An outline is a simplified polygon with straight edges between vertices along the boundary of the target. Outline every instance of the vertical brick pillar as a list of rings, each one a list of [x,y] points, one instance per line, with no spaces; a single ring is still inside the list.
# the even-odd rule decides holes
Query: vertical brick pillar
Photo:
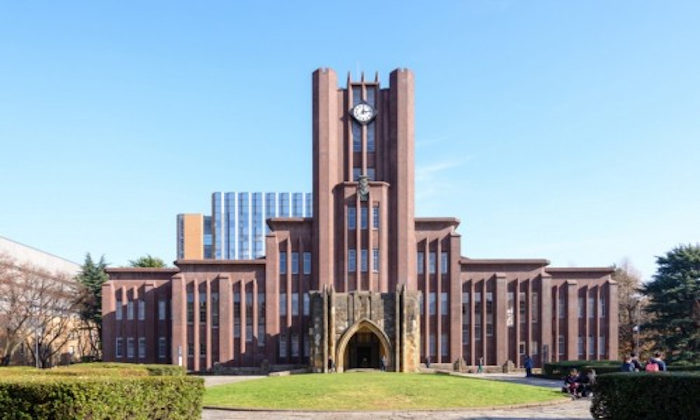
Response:
[[[225,364],[231,361],[233,357],[233,297],[230,277],[221,275],[218,279],[219,293],[219,363]]]
[[[176,365],[179,363],[188,370],[190,368],[187,362],[188,358],[187,339],[187,330],[186,285],[182,275],[177,275],[172,278],[172,300],[171,307],[172,329],[172,339],[171,352],[172,364]]]
[[[607,336],[606,349],[608,354],[607,359],[612,360],[618,360],[619,330],[618,305],[618,283],[612,280],[607,280],[607,287],[607,321],[608,325],[607,332]]]
[[[495,364],[501,365],[508,360],[508,343],[507,324],[505,321],[507,317],[507,285],[505,273],[496,273],[495,282],[495,291],[494,295],[495,303],[493,324],[494,322],[495,337],[494,344],[496,357]]]
[[[460,235],[452,234],[449,238],[450,242],[449,257],[450,292],[449,296],[450,340],[450,349],[449,354],[451,363],[457,360],[462,356],[463,345],[462,328],[462,294],[461,265],[459,261],[461,253],[460,246]]]
[[[205,365],[206,370],[211,369],[212,365],[212,332],[211,301],[211,282],[207,279],[205,279],[206,305],[206,317],[205,330],[206,352],[205,360],[206,366]]]
[[[158,340],[159,332],[157,328],[157,322],[158,316],[157,309],[157,302],[155,299],[155,282],[147,282],[144,287],[144,293],[142,299],[144,299],[145,305],[145,314],[144,327],[146,351],[146,357],[145,361],[148,363],[154,363],[158,362]]]
[[[577,281],[571,280],[566,281],[566,311],[567,309],[566,318],[567,325],[566,330],[566,356],[567,360],[578,360],[578,315],[577,311],[578,299],[578,286]]]
[[[102,285],[102,338],[101,336],[103,357],[104,361],[115,361],[115,347],[117,333],[115,317],[115,289],[114,284],[111,280]]]
[[[539,319],[540,323],[540,339],[542,363],[546,363],[554,359],[552,354],[556,354],[557,349],[554,349],[552,337],[552,313],[551,309],[552,305],[551,299],[552,295],[551,276],[543,273],[540,278],[540,286],[538,290],[539,297],[538,308],[534,308],[534,310],[540,310],[540,315]],[[546,345],[547,353],[545,356],[544,351]]]

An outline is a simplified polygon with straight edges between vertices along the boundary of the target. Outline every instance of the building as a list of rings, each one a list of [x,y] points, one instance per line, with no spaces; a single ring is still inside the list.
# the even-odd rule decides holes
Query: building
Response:
[[[392,71],[387,87],[377,80],[348,80],[340,89],[335,71],[321,68],[312,75],[313,189],[313,217],[268,217],[264,258],[241,260],[180,259],[172,269],[109,268],[110,281],[103,288],[104,360],[180,364],[193,371],[228,370],[256,367],[309,366],[315,371],[325,371],[330,358],[340,371],[356,367],[376,367],[384,356],[391,371],[413,371],[427,358],[440,365],[461,361],[468,365],[500,365],[509,361],[521,366],[525,354],[531,354],[537,366],[549,360],[617,359],[617,287],[610,267],[577,268],[551,267],[546,259],[475,259],[461,256],[458,218],[449,217],[415,218],[414,213],[414,75],[407,69]]]
[[[35,365],[34,353],[38,344],[41,364],[47,366],[78,361],[84,356],[91,354],[87,333],[80,329],[78,309],[75,304],[76,286],[74,278],[81,270],[81,265],[58,256],[0,236],[0,323],[5,326],[0,332],[0,364],[25,365]]]
[[[241,260],[261,257],[265,256],[265,237],[270,231],[264,220],[276,217],[312,217],[312,193],[290,192],[214,192],[211,200],[212,212],[210,217],[199,214],[178,214],[177,219],[177,259],[198,259],[207,258]]]

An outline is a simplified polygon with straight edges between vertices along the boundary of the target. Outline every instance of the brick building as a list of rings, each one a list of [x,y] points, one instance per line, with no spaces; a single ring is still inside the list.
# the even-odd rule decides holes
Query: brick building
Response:
[[[429,356],[432,363],[451,363],[461,358],[469,365],[499,365],[509,360],[521,366],[525,354],[531,354],[537,365],[548,360],[617,358],[617,296],[611,268],[557,268],[544,259],[472,259],[461,255],[457,218],[414,218],[414,115],[413,74],[404,68],[391,72],[388,88],[375,81],[347,79],[346,87],[340,89],[335,71],[321,68],[313,73],[313,218],[281,217],[266,220],[271,232],[265,237],[266,257],[252,260],[176,260],[174,269],[109,268],[110,281],[103,286],[104,360],[181,364],[192,371],[298,365],[324,371],[330,357],[340,370],[358,367],[376,367],[383,356],[392,370],[412,371]]]

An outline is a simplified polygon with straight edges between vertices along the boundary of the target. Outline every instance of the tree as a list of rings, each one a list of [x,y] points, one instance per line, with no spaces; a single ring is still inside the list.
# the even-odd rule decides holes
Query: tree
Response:
[[[81,271],[76,277],[76,281],[84,286],[84,290],[82,302],[79,313],[83,326],[83,330],[87,332],[89,339],[90,352],[95,358],[99,358],[101,348],[102,312],[102,286],[109,278],[105,271],[106,263],[103,255],[96,264],[89,253],[88,253],[82,266]]]
[[[130,260],[129,262],[132,267],[155,268],[162,268],[166,266],[163,260],[159,258],[151,256],[149,253],[145,256],[140,257],[136,260]]]
[[[640,341],[642,349],[637,348],[635,338],[634,327],[646,323],[649,319],[647,313],[643,310],[647,303],[647,299],[641,292],[642,283],[640,274],[626,258],[620,264],[615,266],[615,271],[612,278],[618,283],[619,329],[619,353],[623,355],[636,351],[647,350],[653,346],[653,339],[650,338],[648,333],[644,328],[639,334],[644,336]]]
[[[643,291],[650,299],[646,311],[656,317],[645,326],[654,330],[657,342],[662,350],[667,353],[669,361],[674,362],[680,361],[694,363],[700,363],[700,244],[678,246],[664,256],[657,257],[657,271],[652,280],[644,286]]]
[[[24,341],[31,315],[31,303],[28,299],[27,292],[21,288],[16,279],[19,277],[19,271],[13,260],[7,256],[0,254],[0,321],[2,324],[0,336],[2,343],[0,347],[0,365],[5,366],[9,365],[13,354],[19,346]]]

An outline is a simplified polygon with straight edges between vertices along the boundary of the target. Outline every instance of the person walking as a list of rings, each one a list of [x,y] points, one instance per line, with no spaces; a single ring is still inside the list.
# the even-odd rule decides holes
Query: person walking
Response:
[[[386,372],[386,366],[387,360],[385,355],[382,355],[381,359],[380,360],[380,370],[384,372],[385,370]]]
[[[661,371],[667,371],[667,367],[664,361],[660,352],[655,352],[654,357],[650,359],[655,362],[658,366],[658,370]]]
[[[526,377],[532,377],[532,375],[533,361],[529,355],[526,355],[525,358],[524,362],[524,366],[526,371]]]
[[[329,355],[327,364],[328,366],[328,373],[333,373],[335,370],[335,365],[333,359]]]
[[[634,372],[635,367],[632,361],[631,357],[626,357],[621,367],[621,371],[624,372]]]
[[[631,364],[632,363],[634,367],[634,371],[640,372],[645,370],[644,369],[643,366],[642,366],[637,357],[637,354],[633,352],[630,356],[631,360]]]

